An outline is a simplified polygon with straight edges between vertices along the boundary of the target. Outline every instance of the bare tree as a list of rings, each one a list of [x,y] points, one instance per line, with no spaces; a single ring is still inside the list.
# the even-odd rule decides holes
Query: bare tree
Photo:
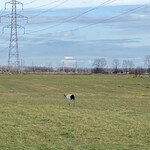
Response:
[[[122,66],[126,73],[126,75],[128,71],[129,72],[129,74],[134,67],[134,65],[133,61],[127,60],[123,60],[123,62]]]
[[[126,73],[126,75],[129,70],[128,67],[129,65],[127,60],[123,60],[123,62],[122,66],[124,70]]]
[[[147,71],[150,75],[150,55],[147,55],[145,58],[144,62],[146,67],[147,67]]]
[[[130,74],[131,73],[134,67],[134,65],[133,61],[129,60],[131,61],[128,61],[129,69]]]
[[[112,63],[114,69],[114,73],[118,73],[118,69],[120,65],[120,64],[118,59],[114,59],[113,61],[113,65]]]
[[[101,58],[99,59],[95,59],[93,65],[95,66],[94,73],[102,73],[104,69],[104,68],[107,64],[107,62],[105,58]]]

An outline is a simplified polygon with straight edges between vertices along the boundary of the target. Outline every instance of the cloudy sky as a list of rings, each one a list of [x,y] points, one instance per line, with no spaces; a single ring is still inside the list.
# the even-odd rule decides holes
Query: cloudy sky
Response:
[[[20,59],[22,59],[25,65],[34,65],[60,67],[63,63],[65,61],[66,66],[75,66],[77,61],[78,67],[92,67],[94,59],[101,58],[105,58],[108,63],[107,67],[111,67],[113,59],[119,59],[120,63],[124,60],[132,60],[136,66],[143,66],[144,57],[150,54],[150,0],[84,0],[20,0],[20,2],[24,3],[24,8],[22,11],[20,5],[18,5],[18,13],[28,17],[28,25],[24,19],[18,19],[18,23],[26,28],[24,35],[22,29],[18,29],[18,35]],[[5,28],[3,35],[0,31],[0,65],[7,65],[8,55],[9,38],[10,30]],[[3,16],[11,12],[11,5],[7,5],[7,9],[4,10],[5,3],[8,0],[1,0],[0,7],[0,15]],[[9,18],[2,17],[1,19],[0,30],[2,31],[3,27],[11,23]]]

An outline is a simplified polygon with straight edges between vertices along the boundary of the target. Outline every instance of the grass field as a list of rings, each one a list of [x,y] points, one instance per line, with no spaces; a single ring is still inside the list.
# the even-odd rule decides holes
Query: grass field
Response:
[[[150,150],[150,78],[146,77],[142,78],[134,78],[133,75],[54,75],[40,75],[28,74],[26,75],[0,75],[0,150]],[[64,93],[74,93],[76,97],[76,106],[71,105],[69,108],[67,100],[63,97]]]

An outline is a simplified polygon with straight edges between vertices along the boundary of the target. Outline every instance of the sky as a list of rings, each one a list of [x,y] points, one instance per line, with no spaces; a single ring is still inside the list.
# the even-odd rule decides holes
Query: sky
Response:
[[[20,0],[24,5],[23,11],[20,4],[17,8],[17,13],[28,17],[28,23],[26,22],[26,18],[18,19],[18,24],[25,27],[25,35],[22,28],[18,28],[18,43],[20,60],[27,66],[35,65],[42,66],[51,66],[55,68],[61,67],[63,65],[70,67],[78,66],[79,67],[93,67],[94,60],[100,58],[105,58],[107,61],[107,67],[112,67],[112,62],[115,58],[120,60],[120,68],[123,60],[132,60],[137,68],[144,66],[144,59],[146,55],[150,55],[150,0],[83,0]],[[9,48],[10,29],[5,29],[3,35],[1,31],[0,34],[0,65],[7,65]],[[11,22],[10,18],[5,18],[4,15],[11,13],[11,4],[7,5],[7,9],[5,11],[5,3],[8,0],[1,0],[0,7],[0,16],[2,16],[0,26],[0,31],[6,26]]]

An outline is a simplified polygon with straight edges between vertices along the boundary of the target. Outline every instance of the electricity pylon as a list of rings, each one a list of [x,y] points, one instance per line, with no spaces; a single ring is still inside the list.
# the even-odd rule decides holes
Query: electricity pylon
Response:
[[[6,15],[0,16],[0,18],[2,17],[11,18],[11,23],[8,25],[4,27],[3,26],[3,31],[4,33],[4,28],[10,28],[11,32],[10,33],[10,41],[9,46],[8,63],[8,69],[10,72],[12,68],[14,71],[14,69],[18,71],[19,69],[19,59],[18,42],[18,34],[17,32],[18,28],[23,28],[25,33],[25,28],[20,25],[17,24],[17,19],[20,18],[25,18],[28,22],[28,18],[22,15],[18,14],[17,13],[17,5],[22,5],[22,10],[23,8],[23,3],[20,2],[15,0],[11,0],[11,1],[5,3],[5,10],[8,3],[9,4],[10,4],[12,8],[12,12],[11,13]]]

